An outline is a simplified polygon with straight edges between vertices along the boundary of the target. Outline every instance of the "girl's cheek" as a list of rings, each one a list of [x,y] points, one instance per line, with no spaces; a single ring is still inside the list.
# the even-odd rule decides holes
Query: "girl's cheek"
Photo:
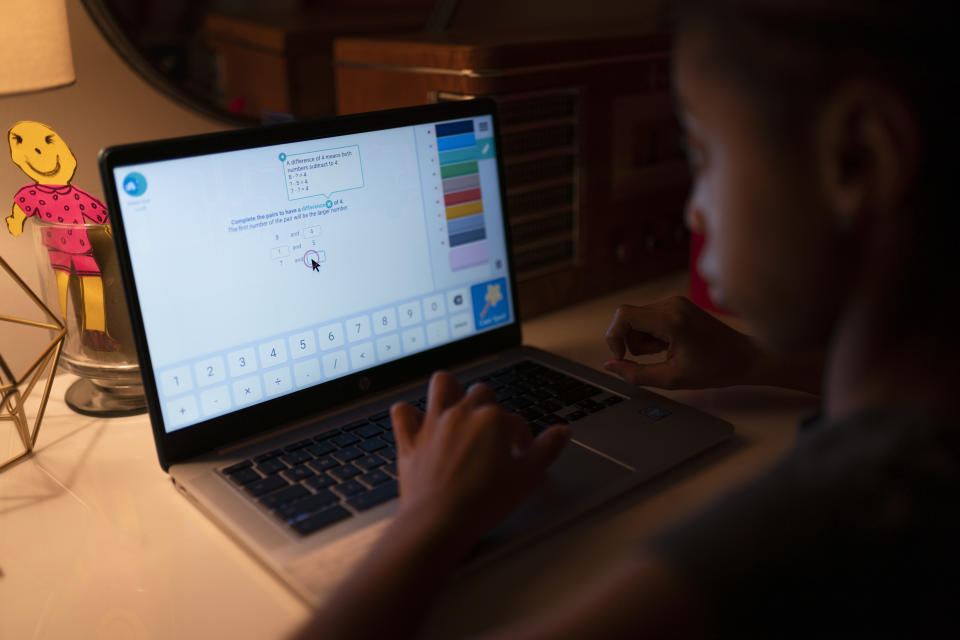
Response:
[[[706,236],[712,235],[716,226],[717,208],[718,204],[714,186],[709,175],[701,175],[696,180],[691,197],[690,218],[691,230]]]
[[[699,203],[696,193],[691,193],[686,204],[684,214],[684,220],[687,227],[693,234],[705,235],[705,226],[703,216],[702,208]]]

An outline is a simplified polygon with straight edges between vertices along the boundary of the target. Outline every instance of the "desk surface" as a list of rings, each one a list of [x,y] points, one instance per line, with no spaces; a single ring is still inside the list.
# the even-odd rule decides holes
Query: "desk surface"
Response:
[[[0,474],[0,638],[185,638],[189,637],[278,638],[287,635],[308,618],[309,609],[177,493],[158,464],[147,417],[96,419],[74,414],[61,400],[72,376],[59,375],[33,456]],[[809,395],[766,388],[738,388],[665,394],[733,422],[738,433],[733,443],[708,453],[502,559],[456,580],[426,625],[426,637],[455,637],[552,605],[637,542],[767,467],[792,443],[797,421],[815,411],[816,400]],[[608,353],[601,337],[618,303],[640,304],[685,291],[686,278],[674,276],[525,322],[525,342],[598,368]],[[0,431],[0,449],[7,446],[7,431]]]

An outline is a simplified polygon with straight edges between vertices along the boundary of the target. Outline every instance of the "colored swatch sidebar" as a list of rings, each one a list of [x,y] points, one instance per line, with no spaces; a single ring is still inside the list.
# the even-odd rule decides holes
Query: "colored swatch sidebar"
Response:
[[[489,260],[478,164],[479,159],[493,157],[493,138],[483,138],[478,141],[475,135],[473,120],[464,120],[436,125],[437,146],[443,186],[444,201],[450,249],[449,260],[451,269],[455,271],[485,263]]]

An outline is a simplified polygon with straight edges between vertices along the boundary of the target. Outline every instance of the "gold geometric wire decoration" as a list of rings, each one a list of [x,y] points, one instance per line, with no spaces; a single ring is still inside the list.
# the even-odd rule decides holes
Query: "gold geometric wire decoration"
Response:
[[[33,451],[46,407],[67,330],[62,322],[26,284],[0,256],[0,265],[42,311],[51,322],[43,322],[9,316],[0,315],[0,323],[11,323],[56,332],[53,339],[30,365],[18,376],[14,374],[0,353],[0,423],[11,420],[23,444],[23,450],[4,461],[0,461],[0,471],[27,456]],[[42,393],[39,407],[32,426],[28,425],[26,403],[45,371],[49,371]]]

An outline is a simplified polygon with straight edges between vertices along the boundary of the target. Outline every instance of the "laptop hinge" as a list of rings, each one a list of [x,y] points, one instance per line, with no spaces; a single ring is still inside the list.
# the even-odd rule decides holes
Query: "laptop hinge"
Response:
[[[273,428],[268,431],[257,434],[239,442],[235,442],[214,450],[217,455],[229,455],[237,451],[297,430],[301,428],[331,419],[340,414],[346,413],[367,405],[374,404],[386,399],[427,384],[429,376],[419,378],[406,384],[396,386],[384,391],[357,399],[355,402],[315,414],[293,422]],[[496,361],[504,356],[502,352],[499,354],[487,355],[451,368],[455,372],[469,369]]]

